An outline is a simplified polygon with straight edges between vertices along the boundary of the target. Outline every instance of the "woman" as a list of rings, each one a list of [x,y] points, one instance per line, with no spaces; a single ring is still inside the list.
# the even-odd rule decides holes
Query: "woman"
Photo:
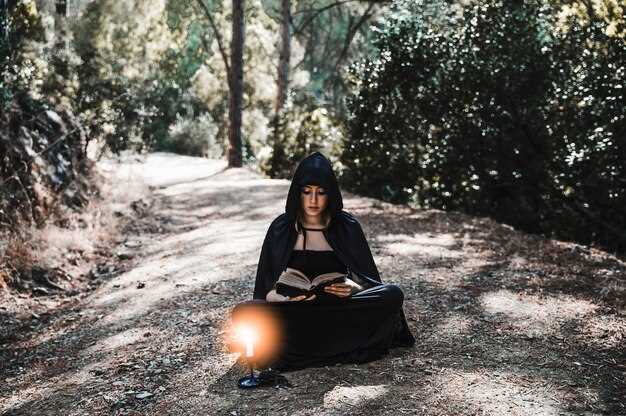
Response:
[[[233,312],[233,321],[245,309],[252,307],[269,309],[276,315],[282,326],[281,352],[270,364],[276,369],[287,370],[340,363],[356,363],[370,361],[384,355],[391,346],[412,346],[415,341],[408,328],[402,308],[403,293],[397,286],[382,283],[369,247],[359,223],[352,215],[344,211],[341,193],[330,162],[320,152],[315,152],[301,161],[296,170],[288,194],[285,211],[271,223],[262,246],[253,295],[254,301],[238,305]],[[344,283],[336,283],[325,287],[321,295],[287,297],[277,293],[275,286],[279,276],[289,268],[298,270],[310,278],[329,272],[339,272],[348,276]]]

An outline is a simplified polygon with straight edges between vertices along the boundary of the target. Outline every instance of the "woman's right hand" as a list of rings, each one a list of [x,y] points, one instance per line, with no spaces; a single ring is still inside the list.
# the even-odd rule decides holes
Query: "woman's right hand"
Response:
[[[266,300],[269,302],[285,302],[304,301],[302,300],[308,301],[312,300],[317,296],[314,294],[307,298],[306,295],[302,295],[293,297],[289,297],[278,294],[275,289],[274,289],[267,293]]]
[[[313,294],[311,296],[307,298],[306,295],[302,295],[294,297],[289,298],[288,297],[289,301],[309,301],[315,299],[316,296],[317,295]]]

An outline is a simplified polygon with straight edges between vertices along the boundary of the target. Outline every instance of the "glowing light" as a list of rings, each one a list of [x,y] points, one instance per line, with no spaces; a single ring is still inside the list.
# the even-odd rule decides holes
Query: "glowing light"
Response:
[[[255,365],[262,366],[273,361],[274,358],[279,354],[283,344],[282,337],[283,329],[278,316],[272,311],[251,302],[237,305],[232,312],[231,321],[228,325],[228,329],[225,334],[230,333],[228,344],[231,352],[236,352],[241,353],[241,358],[245,358],[246,363],[254,362]]]
[[[242,325],[237,328],[237,333],[238,337],[245,345],[245,351],[246,357],[252,357],[254,354],[254,345],[258,340],[259,337],[256,329],[248,325]]]

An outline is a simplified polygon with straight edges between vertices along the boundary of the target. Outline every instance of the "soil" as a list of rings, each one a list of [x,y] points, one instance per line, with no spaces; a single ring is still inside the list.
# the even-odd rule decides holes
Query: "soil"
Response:
[[[0,337],[0,413],[4,415],[395,415],[626,415],[626,262],[609,253],[576,244],[528,234],[491,220],[458,213],[396,206],[344,192],[344,207],[360,220],[384,281],[399,285],[405,293],[404,310],[417,342],[414,348],[397,348],[376,362],[307,369],[286,373],[275,385],[252,390],[238,390],[236,381],[247,372],[225,345],[229,312],[235,304],[251,298],[260,247],[270,221],[283,211],[289,181],[267,179],[247,168],[225,169],[225,162],[154,153],[141,161],[108,161],[101,166],[114,181],[128,174],[144,180],[153,190],[117,248],[113,248],[109,263],[117,271],[96,273],[92,291],[69,294],[44,312],[12,318],[11,330]],[[113,254],[121,247],[126,255]]]

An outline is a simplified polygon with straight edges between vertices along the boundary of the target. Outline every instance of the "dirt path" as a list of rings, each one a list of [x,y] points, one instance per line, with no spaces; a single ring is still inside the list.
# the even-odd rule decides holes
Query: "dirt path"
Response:
[[[260,247],[268,223],[283,210],[289,182],[262,178],[246,169],[224,170],[224,162],[155,154],[141,164],[107,165],[114,175],[143,175],[155,189],[144,216],[128,231],[126,271],[115,276],[103,274],[99,289],[32,323],[25,322],[22,331],[0,349],[0,413],[8,415],[246,415],[251,414],[286,415],[613,415],[626,414],[626,315],[624,311],[626,265],[606,253],[525,234],[486,219],[436,211],[415,211],[344,193],[345,209],[356,215],[362,223],[384,281],[396,283],[405,290],[405,312],[418,343],[414,349],[398,349],[384,359],[365,365],[347,365],[285,373],[290,385],[250,391],[238,391],[235,381],[244,371],[235,364],[236,355],[225,352],[220,336],[228,312],[236,303],[250,298]]]

